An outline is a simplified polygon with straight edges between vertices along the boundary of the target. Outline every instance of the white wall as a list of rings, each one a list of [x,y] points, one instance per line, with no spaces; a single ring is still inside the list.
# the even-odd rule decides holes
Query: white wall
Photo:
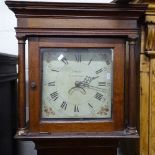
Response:
[[[15,16],[7,7],[4,2],[4,0],[0,0],[0,52],[5,53],[13,54],[17,54],[17,40],[16,40],[14,27],[16,26],[16,20]]]

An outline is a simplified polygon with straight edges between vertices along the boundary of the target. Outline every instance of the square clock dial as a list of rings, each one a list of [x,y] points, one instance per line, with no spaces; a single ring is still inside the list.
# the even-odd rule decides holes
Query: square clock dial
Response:
[[[112,102],[113,92],[112,88],[113,74],[113,48],[41,48],[42,75],[42,91],[41,119],[71,119],[75,120],[82,119],[103,119],[112,118]]]

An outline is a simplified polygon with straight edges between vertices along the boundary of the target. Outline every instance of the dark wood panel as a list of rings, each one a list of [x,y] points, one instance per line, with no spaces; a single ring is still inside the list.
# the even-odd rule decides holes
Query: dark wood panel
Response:
[[[16,142],[13,137],[14,137],[15,134],[17,129],[17,81],[16,83],[17,75],[16,71],[17,57],[15,56],[3,54],[0,54],[0,121],[1,125],[0,130],[0,154],[12,155],[16,155],[17,151],[16,144]]]

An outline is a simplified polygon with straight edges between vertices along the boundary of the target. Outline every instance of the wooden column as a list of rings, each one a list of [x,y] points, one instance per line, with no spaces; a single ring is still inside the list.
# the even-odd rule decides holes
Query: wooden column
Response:
[[[128,106],[129,110],[127,110],[131,113],[128,114],[128,119],[127,134],[136,134],[137,132],[136,126],[136,122],[135,118],[138,117],[137,114],[136,109],[136,107],[138,103],[137,97],[138,99],[137,92],[137,86],[136,88],[137,84],[136,85],[137,77],[137,68],[136,61],[137,63],[136,56],[137,58],[136,54],[137,50],[136,52],[136,39],[134,38],[135,39],[130,38],[129,41],[129,80],[128,84],[129,96],[128,94],[129,102]]]
[[[17,37],[18,41],[18,125],[20,129],[25,127],[26,123],[26,92],[25,81],[26,83],[25,78],[25,37]]]
[[[148,55],[146,55],[145,50],[145,31],[144,27],[142,27],[141,38],[141,46],[140,63],[140,136],[140,155],[148,155],[149,146],[148,148],[149,142],[149,120],[148,118],[149,114],[149,107],[150,89],[150,61]]]
[[[150,61],[150,101],[149,112],[150,110],[149,117],[149,155],[154,155],[155,153],[155,52],[153,56],[151,56]]]
[[[154,155],[155,153],[155,148],[154,150],[155,142],[155,115],[155,4],[154,0],[143,0],[143,2],[147,2],[149,5],[148,4],[148,9],[146,12],[145,23],[146,21],[145,29],[141,31],[144,31],[144,36],[142,39],[142,43],[144,44],[141,49],[141,77],[141,92],[140,97],[141,101],[140,116],[140,133],[141,137],[140,144],[140,155]]]
[[[149,112],[147,117],[148,119],[148,123],[149,135],[148,140],[149,138],[148,149],[148,155],[154,155],[155,153],[155,148],[154,150],[155,142],[155,106],[155,4],[150,4],[149,7],[148,11],[146,13],[146,28],[145,32],[146,36],[145,53],[149,59],[150,68],[149,77],[150,78],[149,81],[149,102],[148,106]]]

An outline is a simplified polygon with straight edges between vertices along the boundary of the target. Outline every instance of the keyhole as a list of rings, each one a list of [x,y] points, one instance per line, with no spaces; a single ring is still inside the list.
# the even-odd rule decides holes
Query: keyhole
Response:
[[[35,81],[32,81],[31,84],[31,88],[34,89],[36,88],[36,85]]]

